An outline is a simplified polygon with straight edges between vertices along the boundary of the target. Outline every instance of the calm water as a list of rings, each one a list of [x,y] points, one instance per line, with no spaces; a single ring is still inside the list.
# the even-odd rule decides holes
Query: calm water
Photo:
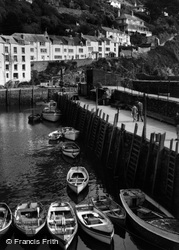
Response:
[[[31,111],[26,109],[20,111],[12,109],[8,111],[2,110],[0,112],[0,199],[8,204],[13,212],[15,207],[19,202],[27,200],[39,200],[47,207],[53,201],[60,199],[66,201],[70,201],[74,204],[88,199],[97,193],[103,194],[108,190],[97,173],[94,171],[95,167],[82,151],[81,157],[75,163],[63,158],[60,151],[60,144],[49,144],[48,139],[48,134],[62,124],[56,123],[44,122],[33,125],[28,124],[28,116]],[[119,250],[144,250],[159,249],[152,246],[138,238],[135,235],[129,228],[115,228],[114,240],[110,247],[93,239],[88,236],[80,230],[76,238],[69,249],[85,250],[89,249],[94,250],[102,249]],[[45,228],[40,235],[36,237],[28,244],[7,244],[6,240],[11,238],[14,243],[16,239],[24,240],[23,235],[18,234],[16,230],[12,228],[7,235],[0,240],[0,250],[29,249],[47,250],[60,248],[53,243]],[[89,188],[83,193],[77,197],[66,188],[66,175],[71,166],[77,164],[82,165],[86,167],[90,176],[90,181]],[[42,239],[48,239],[49,241],[42,244]]]

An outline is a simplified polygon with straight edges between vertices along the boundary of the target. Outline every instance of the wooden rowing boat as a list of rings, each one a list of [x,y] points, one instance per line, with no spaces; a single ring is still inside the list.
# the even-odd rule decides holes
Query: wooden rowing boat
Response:
[[[53,202],[49,207],[47,215],[47,227],[49,232],[53,237],[54,238],[58,240],[59,244],[63,249],[67,249],[70,245],[74,238],[77,232],[78,226],[76,215],[73,209],[73,208],[69,202]]]
[[[80,226],[87,234],[96,239],[102,242],[109,244],[111,244],[113,238],[114,232],[114,228],[112,223],[107,216],[98,209],[92,204],[81,204],[75,206],[75,210],[77,217],[78,222]]]
[[[173,244],[179,248],[179,220],[175,219],[174,216],[158,203],[142,191],[139,189],[120,189],[120,195],[121,201],[132,224],[136,228],[134,229],[145,238],[154,243],[161,246],[165,246]]]
[[[80,148],[76,143],[71,141],[71,142],[69,141],[67,142],[65,142],[63,143],[61,148],[63,155],[67,156],[74,159],[75,158],[80,154]]]
[[[11,210],[7,204],[2,202],[0,204],[0,236],[4,235],[9,229],[12,223],[12,214]]]
[[[41,229],[45,226],[46,220],[46,214],[44,206],[39,202],[24,202],[26,203],[22,203],[18,204],[15,210],[14,215],[14,224],[18,230],[27,236],[31,237],[34,236],[41,231]]]
[[[99,196],[93,197],[91,198],[92,202],[96,208],[100,209],[100,210],[108,216],[111,221],[117,225],[121,225],[125,224],[126,217],[126,213],[124,209],[124,208],[114,201],[111,197],[104,195],[103,196]]]
[[[67,185],[77,194],[78,194],[83,191],[88,184],[89,180],[89,175],[87,171],[84,167],[80,166],[75,166],[77,167],[71,167],[67,174]]]

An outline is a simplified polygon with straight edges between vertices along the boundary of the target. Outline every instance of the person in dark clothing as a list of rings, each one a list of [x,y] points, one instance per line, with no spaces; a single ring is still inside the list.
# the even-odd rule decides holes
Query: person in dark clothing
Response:
[[[177,138],[175,140],[179,141],[179,112],[177,112],[174,120],[175,120],[176,132]]]
[[[137,115],[137,120],[138,122],[140,118],[143,123],[143,105],[139,100],[137,103],[138,114]]]

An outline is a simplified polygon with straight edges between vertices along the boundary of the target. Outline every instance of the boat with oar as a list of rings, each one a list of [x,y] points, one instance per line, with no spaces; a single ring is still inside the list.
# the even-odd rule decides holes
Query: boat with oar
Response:
[[[117,225],[124,225],[125,223],[126,218],[126,214],[125,209],[116,202],[109,196],[103,195],[104,196],[99,196],[99,195],[95,197],[90,198],[94,206],[99,209],[108,216],[111,221]]]
[[[87,168],[85,168],[81,166],[74,166],[76,167],[71,167],[67,174],[67,185],[77,194],[78,194],[83,191],[88,184],[89,180],[89,175],[86,169]]]
[[[139,189],[121,189],[120,192],[120,198],[123,206],[126,211],[127,215],[135,229],[141,236],[155,244],[164,247],[171,246],[175,246],[179,249],[179,220],[177,219],[169,212],[162,206],[157,202],[141,190]]]
[[[80,154],[80,148],[75,142],[69,141],[65,141],[67,142],[63,142],[61,149],[63,154],[64,155],[74,159],[75,158]]]
[[[47,215],[47,227],[49,232],[52,236],[53,238],[57,239],[62,249],[66,249],[69,247],[73,240],[77,232],[78,226],[76,215],[71,204],[68,202],[58,202],[58,201],[50,204]]]
[[[113,238],[114,232],[114,228],[112,223],[107,216],[98,209],[92,204],[80,204],[75,206],[75,214],[76,212],[78,222],[83,231],[92,237],[102,242],[109,244],[111,244]]]
[[[45,226],[46,220],[46,212],[44,206],[39,202],[25,202],[17,205],[17,206],[14,213],[14,224],[17,229],[21,232],[27,236],[34,236]]]
[[[0,202],[0,236],[4,235],[9,229],[12,223],[12,214],[11,210],[7,204],[3,202]]]

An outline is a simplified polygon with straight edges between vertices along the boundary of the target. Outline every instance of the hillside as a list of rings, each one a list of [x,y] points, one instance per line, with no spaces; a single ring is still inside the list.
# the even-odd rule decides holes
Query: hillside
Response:
[[[0,0],[0,33],[10,35],[15,32],[30,33],[43,33],[47,30],[48,34],[63,35],[70,35],[74,36],[80,33],[91,35],[95,35],[97,30],[102,26],[118,28],[118,24],[116,23],[117,9],[112,7],[107,0],[75,0],[71,1],[67,0],[54,1],[42,0],[34,0],[32,4],[25,1],[13,0]],[[122,78],[134,78],[137,73],[143,73],[155,75],[178,75],[179,61],[179,39],[178,35],[179,25],[179,16],[178,12],[179,6],[179,0],[169,0],[142,0],[138,1],[134,0],[126,0],[121,2],[123,3],[121,12],[126,13],[132,13],[135,2],[143,4],[148,14],[141,12],[134,13],[139,17],[144,19],[148,27],[159,40],[161,45],[152,50],[147,54],[143,54],[138,58],[133,58],[129,59],[123,58],[116,59],[100,60],[96,63],[95,67],[103,67],[106,69],[117,72],[121,75]]]

